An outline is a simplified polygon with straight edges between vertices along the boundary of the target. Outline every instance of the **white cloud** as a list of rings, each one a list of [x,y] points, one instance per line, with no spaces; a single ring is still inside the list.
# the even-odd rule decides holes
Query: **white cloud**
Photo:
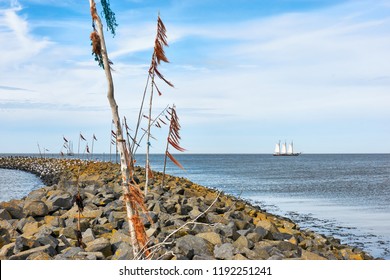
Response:
[[[20,5],[6,9],[0,10],[0,30],[1,34],[0,39],[0,60],[2,61],[0,69],[6,69],[18,67],[22,63],[29,59],[33,59],[38,54],[50,45],[50,41],[44,38],[40,39],[34,38],[30,32],[28,23],[26,19],[18,15],[18,12],[22,9]]]

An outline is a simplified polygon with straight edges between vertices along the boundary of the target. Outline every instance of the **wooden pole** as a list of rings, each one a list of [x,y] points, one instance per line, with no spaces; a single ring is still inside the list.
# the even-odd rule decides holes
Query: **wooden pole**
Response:
[[[114,85],[105,42],[102,23],[100,18],[96,10],[96,5],[94,0],[89,0],[92,17],[96,26],[96,30],[100,38],[101,52],[103,60],[104,69],[108,85],[107,93],[107,97],[111,108],[112,116],[116,130],[117,140],[117,146],[120,157],[120,163],[122,178],[122,185],[124,197],[129,197],[130,190],[129,186],[131,182],[128,160],[126,145],[122,132],[117,103],[114,96]],[[134,215],[134,210],[129,200],[130,199],[125,199],[125,204],[127,213],[127,217],[129,225],[129,231],[134,255],[137,255],[140,249],[137,239],[134,225],[132,220]]]

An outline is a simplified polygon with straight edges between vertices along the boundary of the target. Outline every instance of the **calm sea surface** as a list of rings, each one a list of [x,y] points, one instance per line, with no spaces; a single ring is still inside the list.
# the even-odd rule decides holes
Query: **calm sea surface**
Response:
[[[199,184],[222,190],[226,193],[241,197],[261,207],[269,212],[288,217],[296,222],[303,228],[308,228],[321,233],[339,238],[345,243],[359,247],[369,252],[375,257],[390,259],[390,154],[360,154],[314,155],[306,154],[296,157],[274,157],[270,155],[240,154],[206,155],[190,155],[183,154],[175,156],[186,169],[182,171],[170,163],[166,172],[176,176],[185,177]],[[18,195],[23,196],[33,189],[42,185],[35,176],[21,172],[0,169],[0,200],[7,200]],[[151,168],[162,172],[163,164],[163,155],[151,155]],[[139,165],[144,165],[144,156],[140,155],[136,158]],[[109,160],[109,156],[98,155],[94,157],[103,160]],[[17,194],[8,190],[15,187],[19,188]],[[110,158],[115,161],[114,155]]]

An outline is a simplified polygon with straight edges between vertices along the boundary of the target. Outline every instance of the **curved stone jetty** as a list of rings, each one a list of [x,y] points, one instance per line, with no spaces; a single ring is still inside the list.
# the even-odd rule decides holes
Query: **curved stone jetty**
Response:
[[[0,259],[82,259],[93,260],[97,259],[116,260],[134,259],[131,247],[120,183],[120,172],[119,165],[111,163],[63,159],[51,159],[20,157],[0,157],[0,168],[11,168],[31,172],[42,178],[47,186],[33,191],[24,198],[7,202],[0,202]],[[193,183],[183,178],[167,176],[165,187],[159,188],[161,181],[161,173],[155,173],[151,188],[145,199],[149,216],[143,218],[150,246],[156,249],[151,256],[154,259],[206,260],[210,259],[253,260],[273,260],[290,259],[313,260],[358,260],[373,259],[370,255],[360,249],[341,244],[338,239],[324,236],[308,230],[303,230],[289,219],[267,213],[259,208],[239,199]],[[80,223],[84,248],[77,247],[77,238],[76,234],[78,211],[74,197],[77,192],[76,179],[79,173],[80,191],[85,204]],[[136,167],[136,175],[142,187],[144,181],[144,170]]]

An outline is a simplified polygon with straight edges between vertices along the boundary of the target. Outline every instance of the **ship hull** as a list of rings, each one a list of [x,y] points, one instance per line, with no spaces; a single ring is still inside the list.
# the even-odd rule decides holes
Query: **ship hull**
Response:
[[[273,156],[298,156],[302,153],[293,153],[291,154],[273,154]]]

